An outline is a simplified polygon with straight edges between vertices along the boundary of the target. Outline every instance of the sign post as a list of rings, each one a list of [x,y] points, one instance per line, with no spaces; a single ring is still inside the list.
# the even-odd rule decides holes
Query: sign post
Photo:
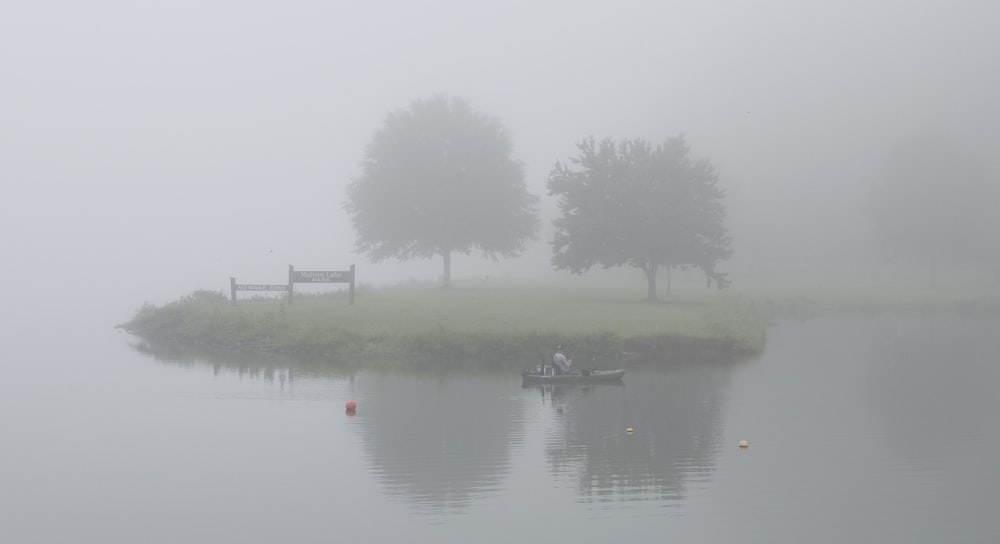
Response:
[[[289,303],[291,304],[293,300],[293,287],[294,283],[349,283],[349,304],[353,305],[355,296],[355,265],[351,265],[349,270],[343,271],[296,271],[293,265],[289,265],[289,278],[288,282]]]
[[[289,291],[289,286],[282,284],[237,284],[235,277],[230,277],[231,297],[231,301],[234,306],[237,302],[237,291],[269,292],[274,291],[280,292],[285,291]]]

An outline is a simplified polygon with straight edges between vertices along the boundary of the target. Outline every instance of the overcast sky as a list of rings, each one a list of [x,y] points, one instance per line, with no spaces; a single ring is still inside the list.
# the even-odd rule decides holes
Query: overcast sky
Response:
[[[938,130],[990,155],[999,146],[1000,3],[989,1],[532,2],[130,1],[41,1],[0,5],[0,146],[3,279],[29,293],[58,292],[69,282],[92,297],[114,291],[110,309],[124,318],[145,300],[162,303],[198,288],[225,290],[230,276],[256,283],[282,282],[289,263],[301,269],[340,269],[356,262],[362,283],[438,278],[441,260],[373,266],[352,252],[354,234],[342,210],[345,184],[358,174],[364,148],[388,112],[439,92],[462,97],[508,126],[532,191],[544,196],[545,177],[556,160],[566,160],[584,136],[659,140],[684,132],[694,153],[714,160],[727,191],[736,258],[793,260],[856,252],[864,230],[863,196],[890,146],[919,131]],[[541,240],[523,259],[495,264],[479,259],[456,259],[453,276],[548,273],[548,227]],[[544,225],[550,222],[556,205],[543,196]],[[800,244],[804,234],[815,242],[810,248]]]

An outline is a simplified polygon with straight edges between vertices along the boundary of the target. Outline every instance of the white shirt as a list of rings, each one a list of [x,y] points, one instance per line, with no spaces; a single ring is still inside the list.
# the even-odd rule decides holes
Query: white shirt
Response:
[[[570,365],[565,355],[560,352],[556,352],[553,358],[553,364],[557,366],[560,370],[564,371],[568,370]]]

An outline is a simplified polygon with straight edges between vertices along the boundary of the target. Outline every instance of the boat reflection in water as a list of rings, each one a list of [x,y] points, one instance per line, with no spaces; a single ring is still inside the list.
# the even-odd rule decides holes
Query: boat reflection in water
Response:
[[[593,385],[579,386],[555,386],[542,389],[543,404],[551,407],[555,414],[545,436],[545,455],[556,479],[571,480],[577,488],[581,501],[602,504],[641,500],[673,501],[683,498],[689,480],[703,478],[713,471],[716,453],[720,447],[720,438],[729,373],[727,365],[711,369],[702,366],[678,366],[662,369],[630,372],[624,386]]]
[[[477,373],[350,372],[319,363],[240,356],[229,358],[156,353],[138,346],[164,363],[185,366],[209,364],[217,374],[256,377],[275,384],[267,394],[276,398],[325,398],[333,389],[320,385],[330,381],[348,384],[346,392],[360,407],[345,429],[357,440],[372,478],[387,499],[408,506],[414,513],[436,515],[469,512],[474,506],[530,488],[529,494],[569,491],[581,503],[594,503],[599,510],[627,501],[673,502],[684,497],[689,482],[712,473],[720,443],[721,423],[732,364],[675,364],[629,369],[623,382],[526,386],[517,374]],[[328,399],[339,411],[345,399]]]

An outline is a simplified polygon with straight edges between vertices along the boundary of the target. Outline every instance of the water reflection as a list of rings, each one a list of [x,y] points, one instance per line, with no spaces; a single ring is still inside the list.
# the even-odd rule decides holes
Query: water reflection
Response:
[[[542,392],[543,402],[555,412],[554,424],[546,435],[546,457],[554,474],[572,474],[581,501],[598,503],[641,500],[674,501],[683,498],[688,480],[707,477],[713,470],[715,453],[719,447],[722,421],[729,380],[728,366],[701,365],[632,371],[626,378],[626,387],[600,386],[577,388],[552,388]]]
[[[545,469],[545,477],[562,487],[570,487],[579,501],[599,504],[626,501],[677,501],[684,498],[689,481],[707,478],[714,469],[732,364],[673,364],[631,369],[624,384],[522,388],[517,374],[352,372],[325,364],[265,354],[233,354],[164,349],[141,342],[132,347],[164,363],[178,366],[210,365],[216,375],[224,372],[276,382],[283,387],[304,375],[346,381],[349,393],[360,406],[349,424],[364,451],[369,470],[389,498],[426,513],[460,513],[501,492],[512,469],[514,453],[524,453],[526,438],[540,445],[539,452],[528,452],[524,462]]]
[[[522,408],[516,396],[510,395],[512,382],[480,376],[441,375],[431,378],[421,378],[396,374],[363,373],[357,377],[356,388],[365,397],[353,422],[358,426],[371,470],[391,498],[411,502],[419,512],[463,512],[471,505],[496,494],[504,477],[511,469],[510,451],[520,443],[523,435]]]
[[[767,352],[752,364],[630,367],[623,386],[522,388],[519,376],[350,373],[321,363],[264,357],[149,354],[179,371],[130,373],[120,392],[103,385],[98,396],[73,384],[71,404],[49,395],[58,422],[73,414],[72,425],[52,426],[53,466],[73,456],[88,460],[59,475],[84,481],[81,490],[104,487],[131,457],[138,468],[117,480],[120,487],[142,482],[121,497],[139,496],[153,486],[187,492],[207,482],[221,482],[211,501],[190,502],[192,513],[228,505],[225,519],[242,519],[247,512],[293,519],[306,540],[342,533],[350,520],[366,542],[412,538],[437,542],[504,541],[511,527],[532,528],[535,539],[589,541],[614,535],[639,541],[660,540],[779,542],[998,542],[1000,519],[992,512],[1000,497],[1000,477],[991,459],[1000,446],[1000,422],[996,386],[1000,381],[998,321],[926,318],[829,319],[782,323],[770,332]],[[121,452],[121,429],[140,430],[162,447],[146,447],[150,438],[135,442],[130,456],[114,457],[90,484],[96,443]],[[40,456],[27,447],[38,433],[26,423],[5,451],[9,466],[18,467]],[[65,454],[66,436],[85,428],[89,438],[104,428],[104,438]],[[99,510],[128,512],[126,519],[146,520],[129,509],[136,501],[104,501]],[[36,489],[33,478],[9,478],[17,494]],[[79,497],[64,494],[57,507],[70,511]],[[345,400],[358,400],[357,417],[344,416]],[[237,468],[223,473],[206,456]],[[751,449],[740,453],[735,443],[750,439]],[[296,383],[275,395],[282,378]],[[552,516],[570,518],[574,523],[551,523]],[[281,460],[281,471],[259,470]],[[11,413],[24,413],[22,404],[11,404]],[[150,473],[148,465],[173,468]],[[263,398],[282,402],[243,402]]]
[[[211,366],[216,377],[226,371],[234,373],[241,377],[259,378],[284,385],[293,381],[296,377],[321,378],[348,378],[354,374],[352,369],[337,366],[325,361],[292,357],[278,353],[258,352],[237,352],[158,343],[139,338],[129,343],[133,350],[148,356],[161,363],[188,368],[207,365]]]
[[[893,455],[919,462],[938,463],[946,461],[958,462],[962,459],[945,459],[946,455],[971,451],[941,445],[971,440],[976,436],[996,435],[1000,429],[1000,420],[995,411],[996,386],[1000,381],[1000,367],[996,363],[1000,347],[1000,323],[994,319],[928,319],[888,320],[879,323],[879,332],[868,354],[866,365],[870,377],[866,382],[869,409],[877,429]]]

